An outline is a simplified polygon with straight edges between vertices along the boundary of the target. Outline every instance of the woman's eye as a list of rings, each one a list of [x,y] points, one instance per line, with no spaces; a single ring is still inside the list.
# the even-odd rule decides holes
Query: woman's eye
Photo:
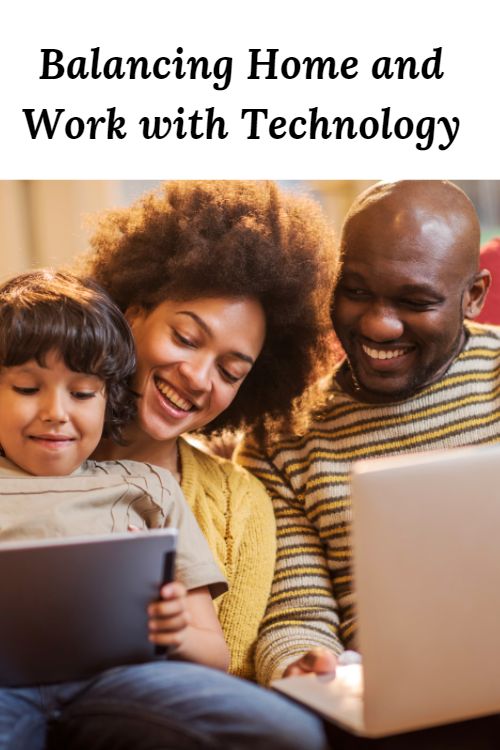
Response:
[[[179,332],[175,330],[173,331],[174,337],[177,341],[178,342],[185,346],[193,347],[195,346],[195,342],[179,333]]]
[[[38,392],[38,388],[34,387],[29,387],[15,386],[14,384],[13,389],[14,391],[22,395],[33,395],[37,393]]]
[[[225,367],[220,367],[219,370],[223,378],[228,382],[232,384],[236,383],[242,379],[241,376],[236,376],[231,373],[224,368]]]

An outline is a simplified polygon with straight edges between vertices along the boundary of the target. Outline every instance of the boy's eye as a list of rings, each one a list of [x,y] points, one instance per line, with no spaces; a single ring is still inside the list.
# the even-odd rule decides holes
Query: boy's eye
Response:
[[[22,395],[33,395],[38,392],[39,389],[35,387],[25,387],[13,385],[13,390],[17,393],[21,394]]]
[[[70,393],[75,399],[80,400],[86,400],[95,397],[96,393],[93,391],[74,391]]]

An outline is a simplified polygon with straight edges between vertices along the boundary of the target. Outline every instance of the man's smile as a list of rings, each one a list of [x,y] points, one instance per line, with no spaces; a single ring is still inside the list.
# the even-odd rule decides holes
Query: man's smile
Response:
[[[379,360],[393,359],[401,357],[408,352],[408,349],[378,349],[372,348],[362,343],[362,348],[366,355],[372,359]]]

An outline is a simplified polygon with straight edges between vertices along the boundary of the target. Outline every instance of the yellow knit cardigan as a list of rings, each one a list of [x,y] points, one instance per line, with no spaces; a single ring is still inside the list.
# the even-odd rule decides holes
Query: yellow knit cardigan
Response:
[[[276,545],[275,521],[271,502],[262,484],[244,469],[227,460],[209,455],[180,439],[179,443],[182,472],[181,487],[221,569],[228,581],[229,590],[214,602],[231,654],[230,673],[255,680],[254,653],[259,625],[263,617],[270,592],[274,569]]]

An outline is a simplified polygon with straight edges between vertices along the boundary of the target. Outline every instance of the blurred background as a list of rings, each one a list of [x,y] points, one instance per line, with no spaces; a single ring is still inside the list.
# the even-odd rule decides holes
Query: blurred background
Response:
[[[60,266],[87,248],[89,236],[92,232],[92,221],[99,212],[109,208],[127,205],[145,192],[158,186],[161,182],[147,181],[0,181],[0,281],[30,267],[45,266]],[[309,194],[319,200],[337,231],[353,199],[375,181],[284,181],[279,184],[285,189]],[[493,237],[500,235],[500,181],[455,181],[473,200],[479,215],[482,229],[482,244]]]

